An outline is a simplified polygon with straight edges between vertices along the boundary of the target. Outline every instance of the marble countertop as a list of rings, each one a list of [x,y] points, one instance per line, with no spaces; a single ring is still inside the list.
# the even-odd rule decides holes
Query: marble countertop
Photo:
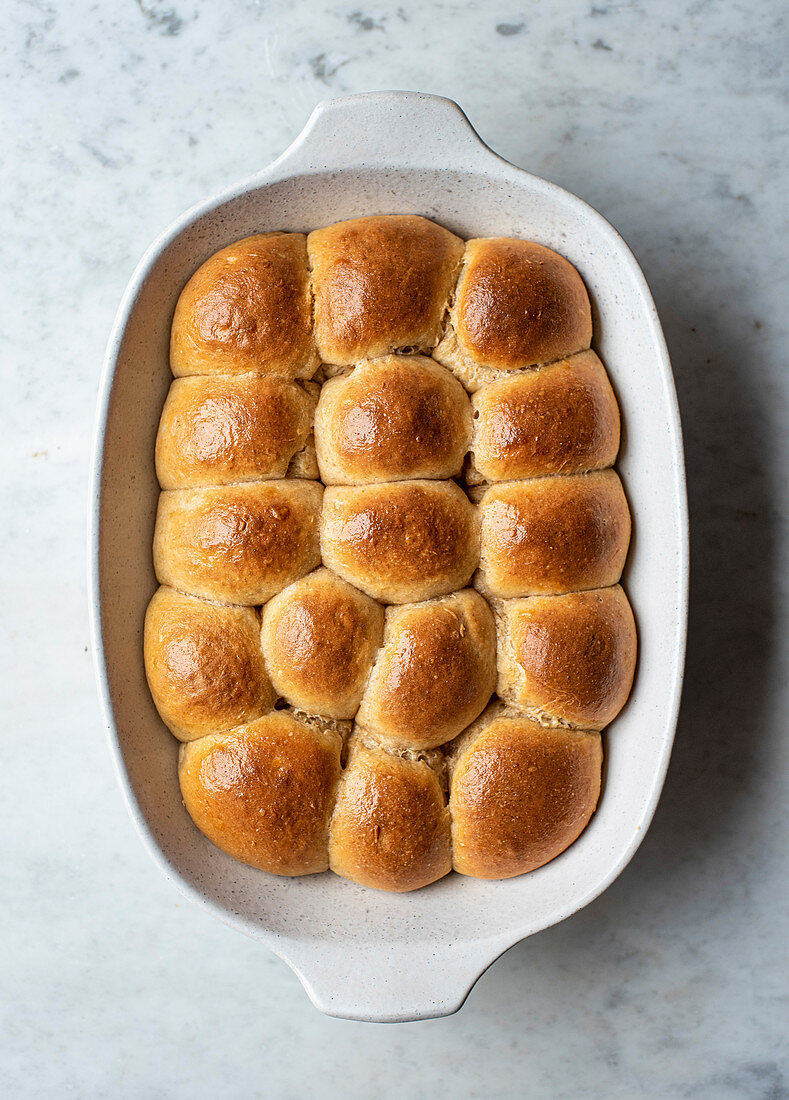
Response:
[[[786,1036],[788,709],[787,624],[786,284],[787,32],[779,0],[743,4],[696,0],[506,5],[403,0],[399,6],[281,0],[72,0],[9,0],[0,13],[2,77],[0,358],[3,364],[0,690],[6,725],[0,793],[6,856],[0,865],[2,988],[0,999],[0,1093],[15,1097],[380,1097],[681,1098],[770,1098],[789,1096]],[[485,139],[507,158],[578,193],[614,223],[635,251],[652,286],[672,353],[684,422],[692,519],[692,613],[686,687],[675,754],[655,823],[631,866],[603,896],[577,916],[513,948],[482,978],[457,1017],[418,1024],[366,1026],[321,1017],[284,963],[178,897],[147,859],[123,807],[106,749],[88,649],[85,570],[86,489],[94,406],[104,343],[123,287],[148,241],[187,206],[269,162],[297,134],[315,102],[332,95],[385,87],[413,88],[457,98]]]

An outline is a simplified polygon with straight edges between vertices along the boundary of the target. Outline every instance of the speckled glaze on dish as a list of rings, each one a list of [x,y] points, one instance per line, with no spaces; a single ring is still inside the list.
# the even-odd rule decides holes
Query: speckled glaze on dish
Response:
[[[455,102],[407,91],[336,98],[317,107],[295,144],[263,172],[188,212],[156,241],[142,259],[123,297],[108,345],[99,402],[90,509],[90,570],[92,633],[101,696],[120,782],[137,829],[161,870],[178,888],[229,924],[264,942],[296,971],[317,1008],[334,1016],[370,1021],[402,1021],[447,1015],[459,1008],[477,978],[499,954],[519,940],[568,917],[599,895],[625,867],[643,838],[664,781],[679,707],[687,618],[687,513],[680,423],[670,365],[654,305],[639,266],[620,237],[600,215],[574,196],[505,162],[483,144]],[[556,860],[525,876],[495,883],[452,875],[415,894],[384,894],[358,887],[327,873],[298,879],[277,878],[241,865],[211,845],[195,828],[182,806],[176,772],[177,743],[161,722],[150,698],[143,668],[142,633],[145,608],[156,586],[150,552],[158,493],[153,457],[156,428],[169,383],[168,342],[173,308],[185,280],[214,251],[246,235],[267,230],[307,230],[359,214],[423,213],[463,237],[505,235],[531,238],[566,255],[583,276],[595,309],[595,346],[606,364],[622,408],[624,434],[619,466],[628,489],[635,531],[624,579],[639,626],[640,656],[633,693],[625,709],[605,734],[604,790],[598,811],[581,838]]]

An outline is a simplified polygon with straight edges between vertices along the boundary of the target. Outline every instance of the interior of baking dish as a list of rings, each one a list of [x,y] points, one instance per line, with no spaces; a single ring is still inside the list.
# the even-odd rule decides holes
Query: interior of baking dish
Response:
[[[345,221],[308,234],[256,234],[219,251],[190,278],[176,305],[169,354],[174,376],[157,435],[156,466],[161,487],[152,554],[160,588],[147,609],[144,644],[147,676],[159,714],[180,741],[179,779],[185,807],[201,832],[222,850],[258,870],[289,876],[333,871],[361,885],[399,892],[425,887],[454,871],[495,880],[533,871],[562,853],[586,827],[600,797],[602,754],[600,732],[620,713],[632,684],[637,649],[633,616],[620,582],[630,539],[630,515],[621,481],[612,469],[620,439],[620,415],[604,366],[592,350],[591,307],[581,277],[562,256],[534,242],[511,238],[463,240],[418,215],[381,215]]]

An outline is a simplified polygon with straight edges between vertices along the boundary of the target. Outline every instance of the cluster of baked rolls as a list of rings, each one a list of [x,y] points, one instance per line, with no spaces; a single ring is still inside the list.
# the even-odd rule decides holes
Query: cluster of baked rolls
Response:
[[[481,878],[513,877],[549,862],[577,838],[595,810],[601,785],[601,731],[622,709],[632,684],[636,647],[634,620],[620,580],[630,537],[630,513],[614,464],[619,444],[619,410],[605,369],[593,350],[590,303],[580,275],[561,255],[530,241],[500,238],[465,241],[418,216],[378,216],[343,222],[308,234],[267,232],[216,252],[191,278],[176,305],[171,342],[172,381],[155,446],[161,494],[153,546],[159,585],[145,623],[145,663],[153,698],[165,724],[182,743],[178,768],[184,804],[198,828],[217,846],[244,863],[284,876],[332,870],[367,887],[399,891],[421,888],[454,870]]]

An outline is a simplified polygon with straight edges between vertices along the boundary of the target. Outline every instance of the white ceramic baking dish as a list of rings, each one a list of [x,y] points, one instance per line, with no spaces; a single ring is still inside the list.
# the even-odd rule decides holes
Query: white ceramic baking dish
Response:
[[[99,401],[90,508],[90,583],[93,639],[101,698],[121,787],[143,841],[167,879],[222,920],[264,943],[294,968],[316,1006],[330,1015],[369,1021],[398,1021],[443,1016],[457,1009],[480,974],[510,945],[571,915],[600,894],[625,867],[643,838],[663,784],[679,707],[686,632],[688,564],[686,500],[680,422],[670,366],[656,311],[643,275],[623,240],[603,218],[578,198],[504,161],[483,144],[455,102],[417,93],[391,92],[347,97],[320,104],[293,145],[266,170],[186,213],[152,245],[137,267],[121,303],[107,349]],[[176,774],[177,744],[159,720],[147,689],[142,658],[142,617],[156,584],[150,556],[158,490],[153,462],[156,427],[169,382],[168,337],[173,308],[185,280],[213,251],[249,234],[267,230],[306,230],[356,215],[404,212],[426,214],[463,237],[509,235],[533,239],[561,251],[580,271],[593,298],[596,346],[609,370],[624,413],[623,449],[619,463],[634,518],[634,536],[624,581],[639,625],[640,653],[634,692],[625,710],[607,732],[604,790],[599,809],[578,843],[537,872],[501,883],[451,876],[408,896],[377,893],[328,874],[288,880],[246,868],[217,850],[194,828],[181,803]]]

